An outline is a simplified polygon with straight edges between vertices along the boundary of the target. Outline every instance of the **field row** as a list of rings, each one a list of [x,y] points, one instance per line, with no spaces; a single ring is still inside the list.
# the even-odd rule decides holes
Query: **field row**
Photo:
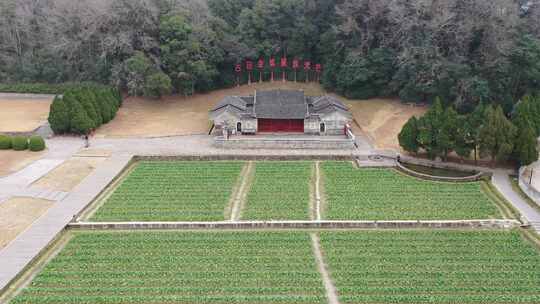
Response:
[[[325,289],[316,264],[309,232],[260,232],[77,232],[65,247],[11,303],[288,303],[326,303]],[[540,299],[540,256],[538,248],[523,239],[518,231],[495,232],[487,231],[365,231],[361,232],[319,232],[324,259],[341,303],[538,303]]]
[[[96,221],[220,221],[230,219],[233,204],[242,204],[239,218],[243,220],[308,220],[314,218],[315,166],[313,162],[255,162],[252,171],[242,175],[245,162],[140,162],[112,193],[90,219]],[[324,162],[320,165],[322,208],[322,219],[337,220],[403,220],[422,219],[426,220],[503,218],[497,207],[483,190],[480,183],[446,183],[426,181],[403,175],[391,169],[355,169],[350,162]],[[245,178],[247,186],[244,193],[235,193]],[[238,203],[237,196],[242,198]]]

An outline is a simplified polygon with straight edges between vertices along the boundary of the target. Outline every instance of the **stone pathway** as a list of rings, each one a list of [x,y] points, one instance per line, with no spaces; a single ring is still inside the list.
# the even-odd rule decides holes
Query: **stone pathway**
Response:
[[[533,229],[538,233],[540,233],[540,213],[525,202],[521,196],[517,193],[513,189],[507,172],[503,170],[498,170],[493,173],[492,182],[497,189],[521,214],[524,219],[530,223]]]

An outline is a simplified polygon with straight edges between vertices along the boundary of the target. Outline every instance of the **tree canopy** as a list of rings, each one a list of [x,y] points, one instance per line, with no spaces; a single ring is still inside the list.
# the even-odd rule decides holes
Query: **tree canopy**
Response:
[[[165,80],[163,73],[171,80],[172,91],[185,94],[233,85],[236,80],[232,66],[247,59],[254,60],[271,56],[307,59],[323,64],[322,82],[326,89],[355,98],[365,98],[382,95],[398,96],[405,101],[433,103],[439,96],[446,106],[452,105],[458,113],[472,112],[481,101],[500,105],[506,114],[513,110],[513,105],[525,95],[537,92],[540,88],[540,7],[534,6],[523,8],[522,1],[400,0],[162,0],[54,0],[44,1],[22,0],[3,0],[0,6],[0,83],[33,82],[55,83],[89,81],[117,85],[133,94],[144,94],[147,81]]]

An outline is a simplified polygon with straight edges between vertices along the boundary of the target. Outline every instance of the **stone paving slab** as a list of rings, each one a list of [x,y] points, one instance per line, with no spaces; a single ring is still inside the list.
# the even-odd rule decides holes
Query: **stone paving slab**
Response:
[[[131,159],[131,155],[119,154],[102,163],[92,174],[87,177],[63,200],[54,205],[45,215],[41,217],[28,229],[22,233],[6,247],[0,251],[0,291],[3,291],[16,276],[30,263],[36,258],[44,248],[53,241],[72,219],[97,197],[104,187],[106,187],[122,170],[128,164]]]

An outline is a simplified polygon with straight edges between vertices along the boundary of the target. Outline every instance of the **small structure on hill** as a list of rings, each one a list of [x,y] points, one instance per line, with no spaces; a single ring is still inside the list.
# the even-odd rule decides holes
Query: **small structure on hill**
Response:
[[[352,116],[346,106],[336,98],[328,95],[314,97],[305,95],[303,91],[287,90],[274,90],[270,91],[256,91],[253,96],[228,96],[219,102],[215,108],[210,111],[210,117],[217,131],[228,130],[234,130],[238,133],[245,134],[268,133],[299,133],[317,135],[342,135],[346,133],[346,126],[352,121]]]

